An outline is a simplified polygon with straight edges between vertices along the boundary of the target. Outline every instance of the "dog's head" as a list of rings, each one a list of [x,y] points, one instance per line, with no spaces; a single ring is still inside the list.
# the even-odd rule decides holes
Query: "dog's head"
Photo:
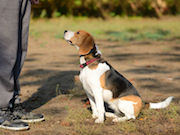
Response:
[[[74,32],[67,30],[65,30],[64,33],[64,38],[68,43],[77,47],[79,51],[79,55],[84,55],[89,53],[94,46],[94,40],[92,36],[88,33],[82,30],[76,31],[78,32]]]

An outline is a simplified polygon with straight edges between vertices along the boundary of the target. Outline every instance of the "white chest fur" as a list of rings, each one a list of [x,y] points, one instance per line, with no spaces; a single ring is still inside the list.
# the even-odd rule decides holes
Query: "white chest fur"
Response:
[[[86,92],[92,96],[93,96],[94,92],[93,93],[93,89],[97,90],[97,89],[101,90],[102,89],[100,83],[100,78],[102,74],[110,69],[110,67],[105,63],[99,63],[97,68],[95,69],[91,69],[87,67],[85,67],[85,68],[81,70],[80,75],[80,81],[81,81]]]

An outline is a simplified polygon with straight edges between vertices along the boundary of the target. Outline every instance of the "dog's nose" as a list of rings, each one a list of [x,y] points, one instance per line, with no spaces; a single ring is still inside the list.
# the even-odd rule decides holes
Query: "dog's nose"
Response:
[[[66,29],[64,32],[64,35],[67,31]]]

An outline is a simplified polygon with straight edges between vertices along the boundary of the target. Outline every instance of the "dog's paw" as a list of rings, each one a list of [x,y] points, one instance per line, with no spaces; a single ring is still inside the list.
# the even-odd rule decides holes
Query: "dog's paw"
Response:
[[[115,118],[111,121],[116,122],[120,122],[119,118]]]
[[[94,114],[92,114],[92,118],[94,119],[98,118],[98,116]]]
[[[118,117],[120,118],[115,118],[111,121],[116,122],[123,122],[129,119],[126,117]]]
[[[98,114],[94,113],[92,114],[92,118],[95,118],[93,119],[98,118]]]
[[[104,123],[104,119],[100,118],[99,118],[95,120],[95,123]]]

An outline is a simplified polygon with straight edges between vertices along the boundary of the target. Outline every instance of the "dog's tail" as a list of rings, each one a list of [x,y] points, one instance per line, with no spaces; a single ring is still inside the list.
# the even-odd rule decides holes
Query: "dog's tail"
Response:
[[[172,96],[171,96],[167,98],[163,101],[158,103],[145,103],[145,108],[154,109],[159,109],[166,108],[168,105],[169,107],[169,105],[174,97]]]

